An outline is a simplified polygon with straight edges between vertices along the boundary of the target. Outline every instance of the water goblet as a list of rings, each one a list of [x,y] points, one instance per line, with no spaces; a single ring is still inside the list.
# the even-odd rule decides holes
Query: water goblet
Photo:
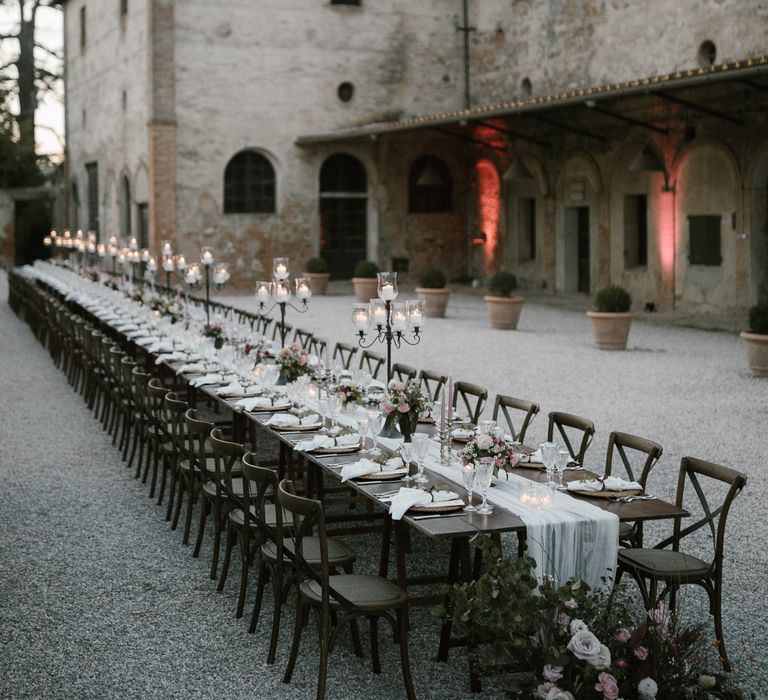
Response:
[[[553,442],[545,442],[540,445],[540,449],[542,457],[542,462],[546,470],[547,476],[547,482],[550,488],[554,488],[552,479],[553,475],[553,471],[558,455],[559,450],[557,444]]]
[[[368,436],[370,437],[372,444],[371,450],[369,451],[372,456],[377,456],[381,454],[381,450],[377,446],[376,438],[383,427],[384,417],[380,411],[367,411],[368,419]]]
[[[467,505],[462,509],[466,512],[474,512],[478,509],[472,505],[472,499],[473,489],[475,488],[476,474],[476,469],[474,463],[469,463],[461,465],[463,483],[467,491]]]
[[[570,459],[570,455],[567,449],[563,448],[559,448],[554,467],[554,474],[556,481],[556,489],[564,489],[563,478],[563,474]]]
[[[410,475],[410,467],[413,456],[413,443],[403,442],[399,449],[399,453],[404,463],[406,470],[406,476],[402,477],[404,481],[415,481],[416,477]]]
[[[423,433],[419,433],[412,436],[413,453],[414,453],[416,460],[418,472],[415,478],[416,483],[423,483],[428,482],[428,478],[423,475],[425,465],[424,462],[428,452],[430,439],[429,436]]]
[[[488,515],[493,513],[493,506],[487,502],[487,495],[492,479],[494,462],[493,458],[485,457],[480,460],[476,467],[476,484],[480,491],[483,499],[481,506],[477,510],[477,514]]]

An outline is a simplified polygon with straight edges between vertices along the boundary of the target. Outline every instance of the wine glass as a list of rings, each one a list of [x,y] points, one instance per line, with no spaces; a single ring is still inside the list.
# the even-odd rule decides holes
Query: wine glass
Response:
[[[358,433],[362,436],[363,440],[363,444],[365,447],[365,440],[369,430],[369,414],[365,411],[361,411],[357,417],[357,425]]]
[[[559,450],[557,444],[553,442],[545,442],[540,445],[540,449],[542,457],[542,462],[546,470],[547,476],[547,482],[551,489],[553,487],[552,477],[553,475],[553,471],[558,455]]]
[[[368,419],[368,435],[371,439],[372,443],[372,449],[369,451],[372,456],[377,456],[381,454],[381,450],[377,446],[376,439],[383,426],[384,418],[381,412],[377,411],[367,411]]]
[[[481,506],[477,510],[477,514],[488,515],[493,513],[493,506],[487,502],[487,495],[492,479],[494,462],[493,458],[485,457],[480,460],[476,467],[476,484],[479,488],[483,499]]]
[[[563,448],[559,448],[554,468],[556,483],[558,489],[564,489],[563,478],[563,474],[570,459],[570,455],[567,449]]]
[[[406,475],[403,479],[405,481],[412,481],[416,480],[416,477],[410,475],[410,466],[413,456],[413,443],[403,442],[399,449],[399,453],[407,470]]]
[[[468,463],[461,466],[463,482],[467,492],[467,505],[462,509],[466,512],[474,512],[478,509],[472,505],[472,493],[475,486],[476,476],[476,469],[474,463]]]
[[[425,466],[424,461],[428,453],[430,437],[423,433],[419,433],[412,436],[413,453],[416,459],[418,473],[414,480],[418,483],[423,483],[428,482],[428,478],[424,476],[423,472]]]

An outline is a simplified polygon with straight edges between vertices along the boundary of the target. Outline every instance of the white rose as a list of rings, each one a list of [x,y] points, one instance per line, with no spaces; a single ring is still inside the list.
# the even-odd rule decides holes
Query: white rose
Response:
[[[586,629],[584,629],[575,633],[569,642],[567,647],[576,657],[589,663],[599,670],[604,669],[609,667],[611,662],[610,650],[603,644],[599,640],[595,635]],[[577,620],[573,622],[582,622]]]
[[[658,687],[655,681],[649,677],[647,677],[638,682],[638,692],[643,700],[650,700],[656,697],[658,689]]]
[[[710,689],[714,687],[717,683],[716,677],[709,675],[700,675],[698,679],[698,685],[703,689]]]
[[[544,700],[575,700],[573,694],[568,691],[562,690],[556,686],[554,686],[546,693]]]
[[[493,444],[493,440],[491,436],[486,434],[481,434],[477,439],[477,445],[479,449],[484,450],[489,450]]]

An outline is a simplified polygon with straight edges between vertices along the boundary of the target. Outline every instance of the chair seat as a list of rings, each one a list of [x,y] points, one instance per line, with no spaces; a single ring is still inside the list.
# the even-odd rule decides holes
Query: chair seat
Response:
[[[379,611],[401,606],[407,602],[407,595],[395,584],[387,579],[376,575],[360,574],[344,574],[329,576],[329,586],[360,609],[370,611]],[[320,584],[312,580],[305,580],[299,587],[300,594],[310,603],[316,605],[321,605],[322,588]],[[338,603],[332,596],[330,600],[331,607],[339,607]]]
[[[338,567],[353,563],[356,559],[356,552],[344,542],[332,537],[328,537],[327,542],[329,566]],[[303,551],[304,559],[312,566],[320,566],[320,537],[305,537],[303,541]],[[271,561],[277,561],[277,545],[273,542],[268,542],[261,546],[262,556]],[[284,548],[293,554],[295,544],[289,539],[284,539]]]
[[[242,498],[244,495],[244,486],[242,477],[232,478],[232,489],[234,492],[235,496]],[[208,481],[203,486],[203,491],[210,497],[216,497],[216,486],[214,481]],[[242,471],[236,471],[233,467],[232,474],[242,474]],[[223,492],[222,495],[225,499],[227,497],[226,492]]]
[[[228,516],[231,522],[237,527],[241,528],[245,527],[244,514],[242,509],[237,508],[231,510]],[[268,503],[265,506],[265,512],[266,524],[272,527],[276,527],[276,517],[274,504]],[[283,523],[290,522],[291,515],[283,510]],[[259,529],[254,520],[249,522],[249,529],[254,530]],[[254,516],[258,514],[257,506],[251,506],[250,511]]]
[[[619,522],[619,541],[624,540],[630,536],[632,532],[634,526],[634,522]]]
[[[627,568],[633,568],[647,576],[665,580],[673,579],[681,583],[688,581],[701,579],[709,572],[710,566],[707,562],[687,554],[665,549],[636,548],[619,550],[618,558],[619,564]]]

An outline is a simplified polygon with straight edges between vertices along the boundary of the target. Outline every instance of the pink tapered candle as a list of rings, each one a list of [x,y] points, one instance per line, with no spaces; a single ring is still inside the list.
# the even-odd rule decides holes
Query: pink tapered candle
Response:
[[[441,403],[440,424],[440,428],[441,432],[446,430],[446,421],[445,402],[445,398],[444,394],[441,398]]]
[[[453,393],[453,380],[451,376],[448,381],[448,417],[447,415],[449,421],[453,419],[453,407],[452,403]]]

